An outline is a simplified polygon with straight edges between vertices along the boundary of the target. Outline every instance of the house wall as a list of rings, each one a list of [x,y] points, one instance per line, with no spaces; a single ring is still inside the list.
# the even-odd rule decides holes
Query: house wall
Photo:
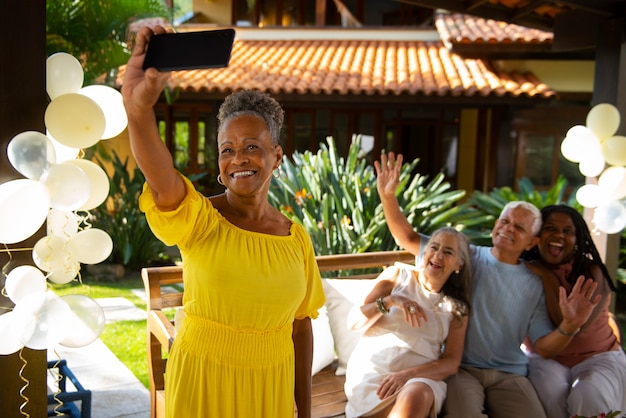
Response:
[[[193,0],[193,4],[192,8],[194,12],[201,13],[203,17],[207,20],[207,23],[213,23],[219,25],[230,26],[232,21],[231,12],[232,9],[231,4],[231,0]]]
[[[494,62],[498,67],[506,71],[517,71],[524,72],[529,71],[533,73],[543,82],[551,87],[558,92],[562,93],[569,92],[584,92],[591,93],[593,89],[595,69],[595,65],[594,61],[579,61],[527,60],[502,60]]]
[[[457,189],[467,190],[468,196],[474,188],[475,181],[477,145],[478,123],[478,113],[477,109],[463,109],[461,112],[459,130],[459,145],[458,154],[459,156],[457,166],[458,173],[457,180]]]

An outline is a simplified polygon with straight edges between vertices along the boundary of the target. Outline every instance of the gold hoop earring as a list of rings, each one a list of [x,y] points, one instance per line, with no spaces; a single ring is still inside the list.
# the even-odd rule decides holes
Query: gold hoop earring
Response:
[[[272,174],[274,178],[280,178],[281,172],[280,167],[279,167],[274,170],[273,170]]]
[[[224,184],[221,178],[221,175],[218,174],[217,179],[217,181],[220,185],[224,186]]]

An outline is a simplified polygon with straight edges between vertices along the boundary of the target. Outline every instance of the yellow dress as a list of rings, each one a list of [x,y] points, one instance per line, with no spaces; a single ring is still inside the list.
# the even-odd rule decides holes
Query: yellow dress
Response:
[[[185,292],[183,303],[186,316],[173,345],[167,365],[165,392],[166,416],[171,418],[238,417],[246,418],[257,417],[280,418],[294,416],[294,348],[292,338],[293,319],[316,318],[318,309],[324,304],[324,294],[312,244],[304,228],[297,224],[292,224],[289,236],[276,236],[243,230],[231,224],[213,207],[209,199],[196,192],[191,183],[183,177],[187,185],[187,195],[177,210],[162,213],[155,206],[150,189],[145,187],[139,202],[155,235],[168,245],[178,245],[182,257]]]

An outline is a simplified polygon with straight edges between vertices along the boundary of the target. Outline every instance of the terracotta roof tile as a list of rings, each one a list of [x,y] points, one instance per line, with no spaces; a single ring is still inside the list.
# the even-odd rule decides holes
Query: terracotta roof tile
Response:
[[[475,44],[505,43],[528,44],[551,44],[553,39],[553,34],[549,32],[538,30],[494,20],[481,18],[468,15],[460,14],[438,13],[435,19],[435,25],[444,43]]]
[[[530,73],[508,73],[494,70],[485,61],[478,59],[466,59],[448,50],[442,43],[437,41],[347,40],[292,40],[270,41],[237,39],[234,44],[229,67],[221,69],[192,70],[173,72],[170,82],[173,88],[179,87],[183,92],[228,92],[241,89],[256,89],[273,93],[294,94],[387,95],[418,94],[444,96],[505,96],[516,97],[520,96],[546,98],[554,96],[555,92]]]

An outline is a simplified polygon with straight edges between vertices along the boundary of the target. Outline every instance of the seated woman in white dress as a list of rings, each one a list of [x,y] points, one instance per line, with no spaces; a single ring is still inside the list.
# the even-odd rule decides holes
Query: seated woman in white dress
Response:
[[[437,417],[446,395],[445,378],[456,373],[461,360],[470,305],[470,275],[469,244],[466,236],[452,228],[440,228],[433,234],[422,252],[423,256],[416,266],[397,264],[384,270],[374,282],[372,289],[360,307],[355,307],[348,318],[348,326],[354,330],[365,330],[350,358],[347,367],[345,389],[348,399],[346,417]]]

